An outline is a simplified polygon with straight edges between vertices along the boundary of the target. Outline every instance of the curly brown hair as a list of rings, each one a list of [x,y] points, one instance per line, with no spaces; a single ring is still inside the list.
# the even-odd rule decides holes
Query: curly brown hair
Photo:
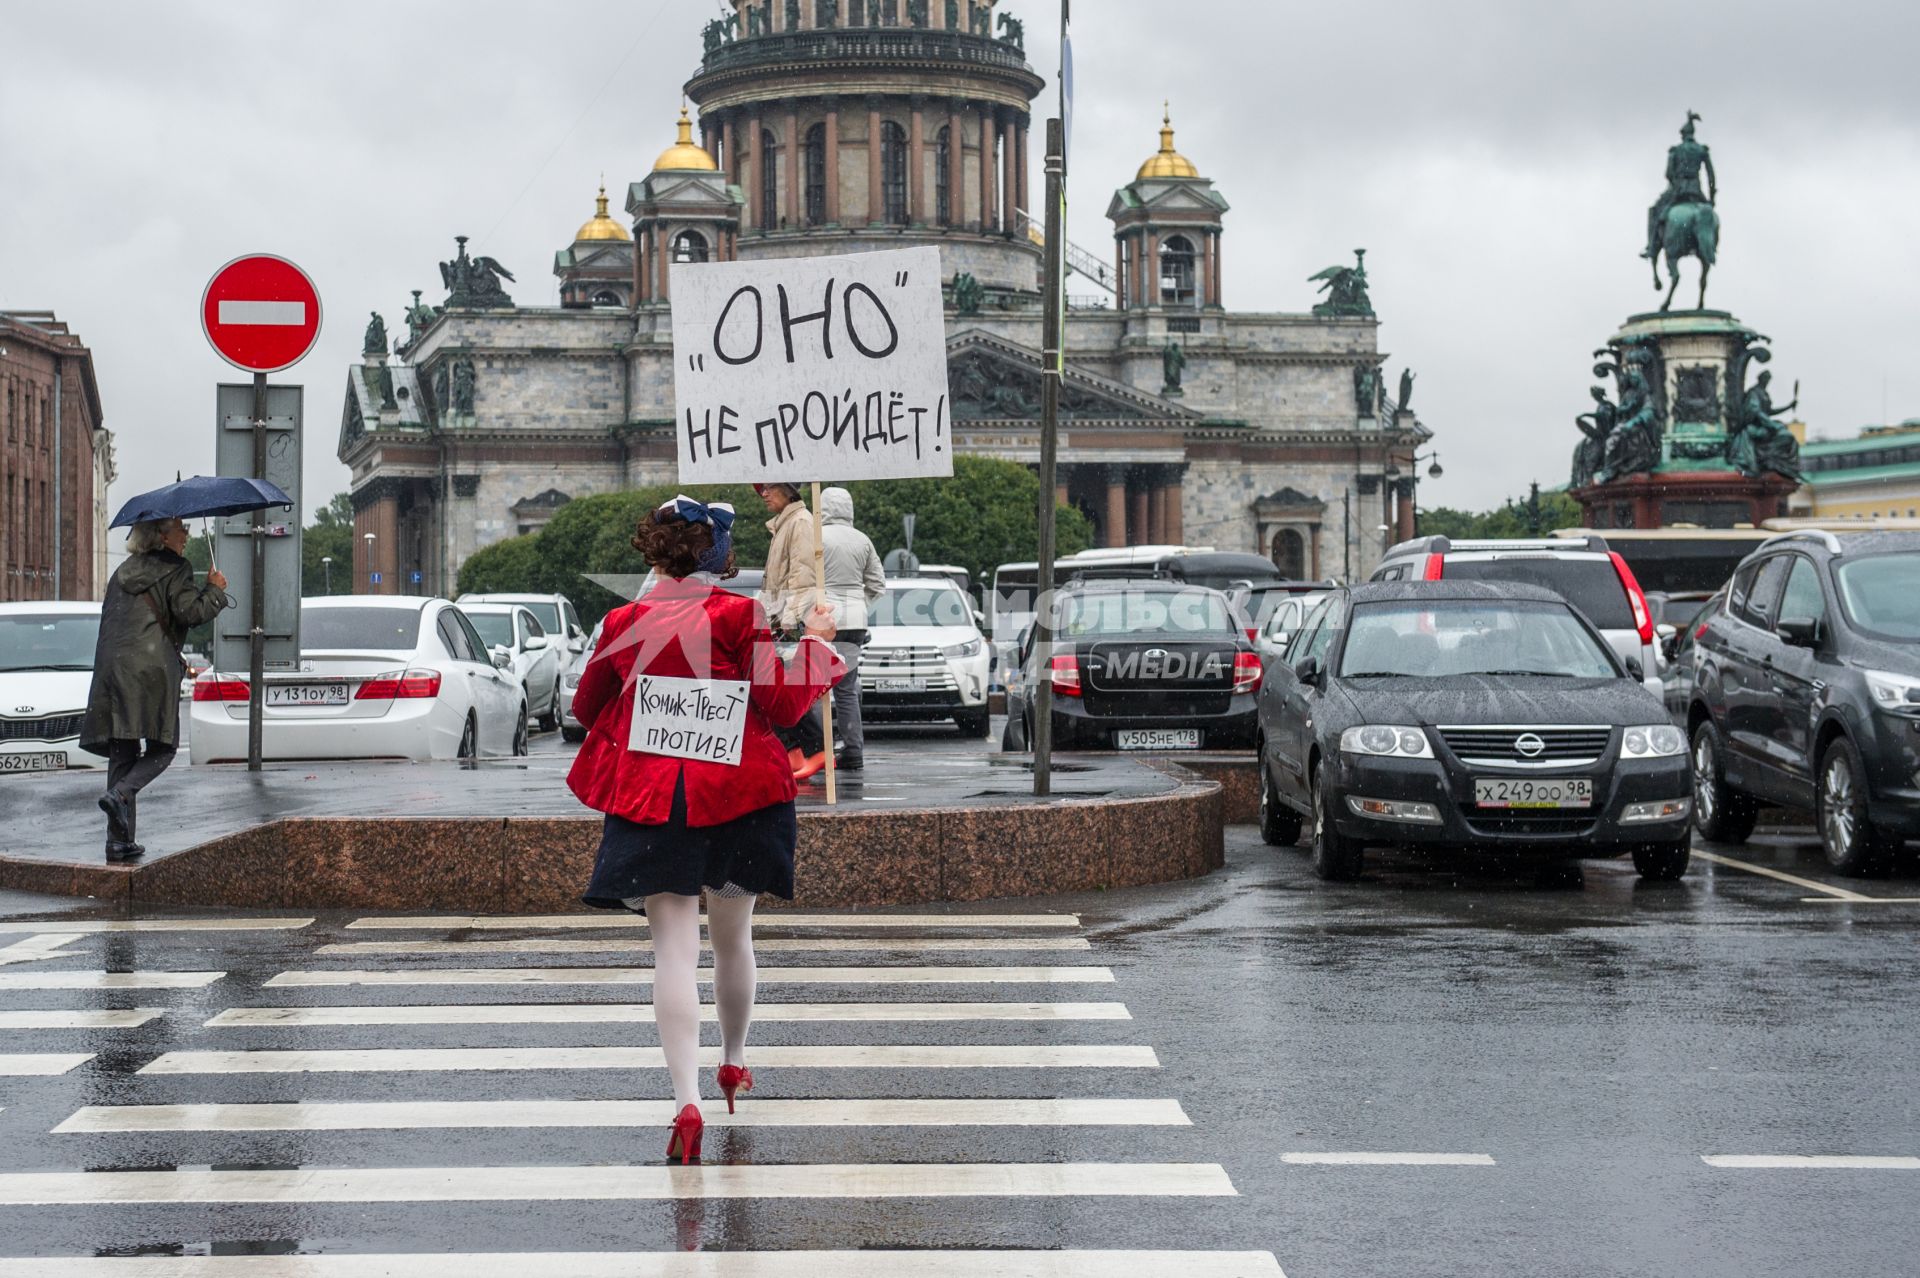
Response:
[[[630,543],[658,574],[682,579],[697,571],[699,558],[713,547],[713,530],[706,524],[691,522],[672,516],[660,521],[656,511],[640,522]],[[721,578],[731,578],[738,573],[730,550]]]

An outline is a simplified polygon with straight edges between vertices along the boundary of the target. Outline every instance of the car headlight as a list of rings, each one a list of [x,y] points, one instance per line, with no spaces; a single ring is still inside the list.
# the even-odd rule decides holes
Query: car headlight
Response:
[[[1892,673],[1868,670],[1863,672],[1872,701],[1877,708],[1910,716],[1920,715],[1920,679]]]
[[[1626,759],[1668,757],[1682,754],[1686,747],[1686,738],[1678,728],[1669,723],[1627,727],[1622,738],[1621,757]]]
[[[1340,749],[1347,753],[1386,757],[1434,758],[1426,733],[1411,727],[1387,725],[1363,725],[1346,729],[1341,736]]]
[[[571,689],[576,689],[580,682],[582,672],[578,671],[570,671],[563,675],[563,683],[566,688]]]
[[[975,656],[982,651],[984,644],[982,637],[977,636],[958,644],[945,646],[941,649],[945,656],[951,658],[963,658]]]

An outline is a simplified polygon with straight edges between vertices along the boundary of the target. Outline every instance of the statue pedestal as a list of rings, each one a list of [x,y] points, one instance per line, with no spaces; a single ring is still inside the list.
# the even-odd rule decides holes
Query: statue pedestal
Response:
[[[1657,472],[1631,475],[1610,482],[1572,489],[1569,494],[1582,505],[1585,525],[1595,529],[1651,529],[1686,524],[1706,528],[1729,528],[1741,525],[1757,526],[1765,519],[1787,516],[1789,498],[1800,485],[1775,473],[1751,478],[1730,470],[1669,471],[1664,466]]]
[[[1657,354],[1649,380],[1663,426],[1659,472],[1711,471],[1726,466],[1728,436],[1735,431],[1748,360],[1755,357],[1756,334],[1725,311],[1650,312],[1631,317],[1609,343],[1617,348],[1649,343]],[[1759,360],[1768,358],[1763,348],[1757,348]]]

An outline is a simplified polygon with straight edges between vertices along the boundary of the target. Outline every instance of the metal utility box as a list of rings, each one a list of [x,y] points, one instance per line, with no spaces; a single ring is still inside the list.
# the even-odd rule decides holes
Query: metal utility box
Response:
[[[269,384],[267,391],[266,465],[263,474],[255,475],[252,418],[255,388],[249,384],[219,384],[216,402],[216,471],[217,475],[263,478],[277,485],[293,499],[295,507],[266,509],[264,594],[265,672],[298,670],[300,655],[299,627],[302,566],[302,386]],[[246,673],[250,667],[249,634],[251,607],[253,517],[251,513],[214,519],[216,563],[228,579],[227,592],[236,602],[216,619],[212,656],[216,671]]]

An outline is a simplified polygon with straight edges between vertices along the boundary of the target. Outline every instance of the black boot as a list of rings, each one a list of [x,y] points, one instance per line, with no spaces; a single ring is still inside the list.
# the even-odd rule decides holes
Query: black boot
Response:
[[[121,797],[114,789],[108,789],[97,801],[99,808],[107,815],[109,822],[109,842],[123,843],[133,838],[133,823],[134,817],[131,800]]]
[[[144,855],[144,848],[138,844],[115,840],[109,840],[106,846],[106,861],[110,864],[126,864],[138,861]]]

